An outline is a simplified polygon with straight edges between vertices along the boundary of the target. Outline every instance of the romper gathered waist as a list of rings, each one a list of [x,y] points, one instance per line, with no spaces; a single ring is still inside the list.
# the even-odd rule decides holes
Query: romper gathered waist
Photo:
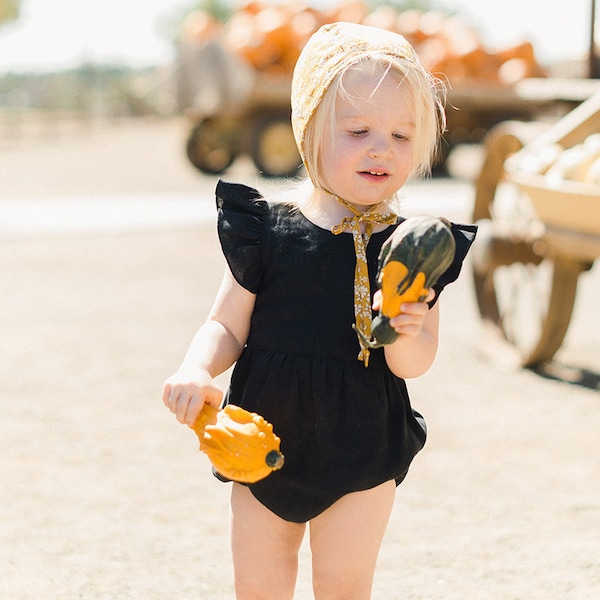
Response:
[[[257,330],[252,332],[247,342],[247,347],[253,350],[296,355],[305,355],[321,359],[326,358],[351,362],[355,362],[364,369],[364,365],[358,359],[359,348],[354,331],[349,327],[349,335],[352,342],[349,346],[346,334],[327,336],[326,338],[311,331],[296,331],[292,333],[289,329],[274,337],[272,332],[268,333],[261,330]],[[368,368],[384,368],[385,364],[383,349],[376,349],[371,352],[371,356]]]

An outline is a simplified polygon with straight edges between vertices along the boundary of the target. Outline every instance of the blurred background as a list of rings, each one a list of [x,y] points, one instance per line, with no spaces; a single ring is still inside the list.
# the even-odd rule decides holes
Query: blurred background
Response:
[[[548,93],[554,100],[579,100],[582,93],[552,90],[540,86],[539,78],[587,78],[597,76],[594,35],[594,1],[575,0],[567,5],[506,0],[502,5],[471,0],[412,0],[384,2],[377,0],[317,0],[301,2],[214,0],[125,0],[121,2],[62,0],[0,0],[0,144],[5,145],[33,134],[58,135],[75,124],[153,116],[161,118],[184,117],[189,125],[185,142],[188,160],[201,172],[213,174],[225,171],[239,156],[250,156],[258,170],[268,176],[297,175],[298,159],[288,125],[289,83],[296,58],[310,34],[326,21],[345,20],[377,25],[400,32],[415,45],[424,64],[448,81],[452,106],[443,160],[457,144],[479,143],[491,126],[508,118],[528,119],[548,105]]]

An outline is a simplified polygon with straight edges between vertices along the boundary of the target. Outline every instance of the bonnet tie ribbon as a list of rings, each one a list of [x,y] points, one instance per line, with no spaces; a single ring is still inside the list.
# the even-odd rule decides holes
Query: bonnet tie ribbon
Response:
[[[333,234],[338,235],[348,228],[352,231],[356,258],[354,285],[354,308],[356,328],[368,339],[371,334],[372,311],[371,307],[370,288],[366,250],[373,228],[373,223],[382,224],[391,224],[396,222],[397,215],[388,211],[382,212],[373,212],[378,205],[365,212],[360,211],[341,198],[334,196],[337,200],[352,212],[353,216],[343,218],[339,224],[330,229]],[[364,362],[364,366],[368,367],[370,351],[359,336],[359,342],[361,349],[357,359]],[[361,232],[360,223],[365,223],[365,233]]]

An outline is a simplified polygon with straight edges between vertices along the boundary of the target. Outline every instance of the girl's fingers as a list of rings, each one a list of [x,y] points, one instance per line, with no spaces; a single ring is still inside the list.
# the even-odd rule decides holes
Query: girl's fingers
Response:
[[[207,402],[208,404],[208,399],[195,394],[190,399],[188,403],[186,412],[184,418],[182,422],[191,427],[194,425],[202,409]]]
[[[205,403],[212,405],[216,408],[220,407],[224,393],[218,387],[211,385],[201,385],[194,383],[177,384],[167,380],[163,386],[162,400],[166,407],[174,414],[180,423],[193,426]]]
[[[424,315],[428,312],[429,308],[426,302],[408,302],[401,305],[402,314],[415,315]]]
[[[166,407],[170,409],[171,407],[170,403],[171,397],[171,393],[172,389],[170,384],[166,382],[163,386],[162,395],[162,400]]]
[[[429,309],[427,304],[423,302],[416,303],[407,303],[402,305],[402,313],[390,320],[390,324],[398,334],[413,337],[417,335],[422,328],[427,313]]]
[[[175,414],[177,419],[180,423],[185,424],[191,401],[191,397],[187,396],[180,396],[177,401],[176,406]]]
[[[180,398],[182,398],[182,392],[176,389],[176,387],[169,384],[165,384],[163,391],[163,395],[162,400],[166,407],[173,413],[177,413]]]
[[[427,311],[429,308],[427,303],[435,299],[436,293],[433,288],[430,288],[426,298],[423,302],[415,302],[407,303],[402,305],[402,312],[411,312],[410,306],[415,304],[419,305],[423,304],[426,306],[423,310]],[[377,290],[374,294],[373,297],[372,310],[379,310],[381,304],[382,294],[381,290]],[[405,307],[410,307],[408,308],[405,311]]]
[[[382,294],[381,290],[377,290],[374,295],[373,298],[373,302],[372,306],[373,310],[379,310],[381,303]]]

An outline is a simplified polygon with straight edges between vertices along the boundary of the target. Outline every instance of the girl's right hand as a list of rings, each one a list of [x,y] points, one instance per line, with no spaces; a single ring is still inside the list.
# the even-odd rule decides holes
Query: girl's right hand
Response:
[[[162,400],[169,410],[176,415],[178,421],[191,427],[196,421],[205,403],[211,405],[216,408],[220,407],[224,392],[216,384],[213,379],[207,371],[196,371],[193,375],[184,371],[178,371],[163,383]]]

